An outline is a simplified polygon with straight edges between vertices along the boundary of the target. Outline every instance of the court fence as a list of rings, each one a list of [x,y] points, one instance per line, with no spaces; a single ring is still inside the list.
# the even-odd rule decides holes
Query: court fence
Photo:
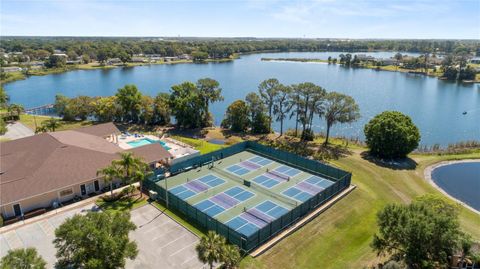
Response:
[[[146,180],[145,187],[157,193],[157,199],[166,201],[168,196],[168,206],[184,214],[186,220],[206,230],[211,230],[225,237],[230,243],[239,246],[244,252],[250,252],[297,221],[323,204],[331,198],[345,189],[351,184],[351,173],[291,153],[269,147],[250,141],[246,141],[223,149],[199,156],[171,166],[169,171],[173,174],[177,174],[199,166],[208,164],[213,160],[221,159],[241,152],[246,150],[254,153],[297,168],[322,177],[326,177],[335,182],[331,186],[295,207],[287,213],[273,221],[250,236],[247,237],[230,228],[224,223],[217,220],[197,209],[192,205],[174,195],[152,180]]]

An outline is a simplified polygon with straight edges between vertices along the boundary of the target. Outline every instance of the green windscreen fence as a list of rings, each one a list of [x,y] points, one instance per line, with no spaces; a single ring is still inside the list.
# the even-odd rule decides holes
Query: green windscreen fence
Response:
[[[246,237],[232,229],[223,223],[209,216],[171,193],[167,192],[163,187],[158,185],[153,181],[146,181],[145,187],[158,193],[157,198],[166,201],[168,194],[168,206],[182,213],[189,222],[202,228],[208,230],[212,230],[225,237],[229,242],[238,246],[248,253],[317,208],[338,193],[347,188],[351,182],[351,173],[293,154],[284,151],[271,148],[251,141],[247,141],[207,154],[196,157],[174,165],[169,169],[173,175],[207,163],[236,154],[244,150],[248,150],[256,154],[264,156],[274,160],[306,171],[312,174],[320,176],[327,177],[335,183],[303,203],[299,204],[287,213],[273,221],[250,236]]]

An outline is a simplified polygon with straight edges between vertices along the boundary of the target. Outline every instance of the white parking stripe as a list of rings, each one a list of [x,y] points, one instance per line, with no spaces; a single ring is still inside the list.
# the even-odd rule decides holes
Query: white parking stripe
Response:
[[[172,241],[171,241],[160,248],[162,248],[162,249],[177,241],[181,239],[187,235],[189,234],[183,234],[183,235],[179,237]]]
[[[197,244],[197,241],[194,242],[184,247],[169,255],[170,257],[181,252],[182,251],[190,247],[195,244]]]

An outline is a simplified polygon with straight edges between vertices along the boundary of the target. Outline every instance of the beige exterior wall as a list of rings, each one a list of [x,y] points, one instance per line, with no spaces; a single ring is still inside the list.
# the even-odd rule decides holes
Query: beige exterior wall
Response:
[[[2,205],[0,209],[1,214],[5,218],[13,217],[14,215],[13,205],[18,203],[21,207],[23,214],[33,210],[41,208],[52,207],[53,203],[57,201],[64,202],[73,199],[76,195],[81,196],[81,185],[86,184],[93,184],[94,180],[90,180],[83,183],[64,188],[47,193],[29,198],[16,202],[10,204]],[[73,189],[73,193],[64,197],[60,197],[60,192],[63,190],[67,190],[69,189]],[[103,180],[99,179],[99,190],[101,191],[104,186]],[[88,197],[87,193],[87,196],[83,197]]]

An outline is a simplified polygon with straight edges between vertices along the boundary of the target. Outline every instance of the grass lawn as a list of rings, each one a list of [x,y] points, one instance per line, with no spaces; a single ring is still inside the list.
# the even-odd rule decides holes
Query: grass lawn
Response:
[[[35,116],[27,114],[22,114],[19,121],[26,126],[33,130],[35,130],[35,126],[41,126],[42,122],[49,119],[51,117],[45,116]],[[66,130],[75,129],[80,127],[92,125],[94,123],[90,121],[61,121],[61,125],[58,129],[58,131],[62,130]]]
[[[107,202],[105,201],[101,198],[96,201],[96,203],[102,210],[112,212],[129,211],[147,204],[147,199],[149,198],[145,195],[143,195],[141,199],[138,193],[136,193],[129,197],[126,196],[119,199],[115,201]]]
[[[423,179],[423,171],[427,166],[440,161],[454,159],[480,158],[480,152],[461,155],[412,155],[411,158],[418,163],[417,168],[410,170],[396,170],[379,166],[362,158],[361,153],[363,149],[355,147],[351,156],[334,161],[332,163],[353,173],[352,183],[359,187],[325,212],[257,258],[246,257],[241,264],[241,268],[362,268],[369,265],[374,265],[383,259],[377,257],[369,245],[376,230],[376,213],[388,203],[408,203],[417,196],[428,193],[441,194]],[[460,214],[461,228],[472,235],[475,240],[480,240],[480,216],[463,207]]]
[[[224,145],[219,145],[211,143],[208,142],[200,139],[190,138],[174,135],[176,136],[172,136],[172,138],[192,146],[201,152],[201,154],[205,154],[222,148],[226,146]]]

